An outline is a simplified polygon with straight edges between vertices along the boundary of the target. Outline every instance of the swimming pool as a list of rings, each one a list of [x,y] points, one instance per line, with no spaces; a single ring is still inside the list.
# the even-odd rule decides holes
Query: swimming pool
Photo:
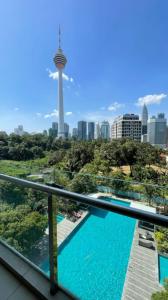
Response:
[[[159,258],[159,280],[162,285],[163,285],[165,277],[166,278],[168,278],[168,257],[163,256],[159,255],[158,260]]]
[[[128,217],[98,209],[91,209],[91,214],[75,233],[69,241],[65,242],[59,251],[58,262],[58,277],[59,283],[75,294],[81,299],[94,300],[98,299],[105,300],[121,300],[122,292],[126,274],[135,225],[135,220]],[[110,199],[111,202],[126,206],[129,206],[129,203],[112,199]],[[48,262],[44,262],[41,266],[44,271],[48,273]]]
[[[58,214],[57,217],[57,223],[60,223],[64,218],[64,216],[60,214]]]

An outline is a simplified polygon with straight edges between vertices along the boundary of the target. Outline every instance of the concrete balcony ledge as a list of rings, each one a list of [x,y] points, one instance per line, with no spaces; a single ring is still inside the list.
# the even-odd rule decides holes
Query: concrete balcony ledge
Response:
[[[29,300],[41,299],[46,300],[64,300],[77,299],[63,288],[59,286],[57,292],[53,297],[50,293],[50,282],[46,275],[40,270],[31,263],[30,262],[4,243],[4,242],[0,241],[0,300]]]

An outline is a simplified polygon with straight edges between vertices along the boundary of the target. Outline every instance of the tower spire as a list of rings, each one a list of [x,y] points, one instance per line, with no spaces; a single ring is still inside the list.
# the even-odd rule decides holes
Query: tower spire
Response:
[[[61,48],[61,34],[60,23],[59,26],[59,48]]]

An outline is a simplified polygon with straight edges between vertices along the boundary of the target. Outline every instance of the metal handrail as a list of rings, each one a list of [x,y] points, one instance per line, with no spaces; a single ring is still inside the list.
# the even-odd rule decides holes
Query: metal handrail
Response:
[[[162,184],[162,186],[158,184],[147,183],[143,182],[137,182],[139,181],[125,179],[115,178],[109,176],[97,175],[85,172],[72,172],[59,169],[56,169],[54,170],[60,172],[58,173],[66,174],[79,175],[84,176],[88,176],[93,177],[99,179],[107,179],[111,181],[115,181],[124,182],[130,183],[132,185],[136,185],[149,186],[157,188],[161,188],[166,189],[168,188],[168,186],[167,184],[163,186]]]
[[[31,182],[27,180],[21,179],[14,177],[2,174],[0,174],[0,179],[22,186],[26,188],[31,188],[51,194],[58,196],[60,196],[67,199],[76,201],[83,204],[92,206],[101,209],[117,213],[137,219],[152,223],[156,225],[167,227],[168,227],[168,217],[161,215],[129,207],[122,206],[117,204],[115,204],[99,199],[95,199],[90,197],[65,190],[49,186],[47,186],[43,184]]]

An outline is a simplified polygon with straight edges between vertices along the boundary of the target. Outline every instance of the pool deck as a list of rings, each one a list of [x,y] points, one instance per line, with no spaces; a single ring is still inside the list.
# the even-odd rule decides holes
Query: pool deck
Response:
[[[132,246],[130,257],[127,270],[125,282],[122,296],[122,300],[150,300],[152,293],[161,290],[161,286],[159,285],[158,276],[158,258],[157,251],[155,250],[148,249],[144,247],[138,245],[139,233],[145,234],[145,230],[138,228],[138,225],[136,224]],[[153,243],[156,248],[155,242],[153,242]]]
[[[61,222],[57,224],[57,242],[58,248],[70,235],[80,224],[87,216],[89,213],[88,211],[84,211],[79,219],[74,222],[71,221],[65,218]]]

